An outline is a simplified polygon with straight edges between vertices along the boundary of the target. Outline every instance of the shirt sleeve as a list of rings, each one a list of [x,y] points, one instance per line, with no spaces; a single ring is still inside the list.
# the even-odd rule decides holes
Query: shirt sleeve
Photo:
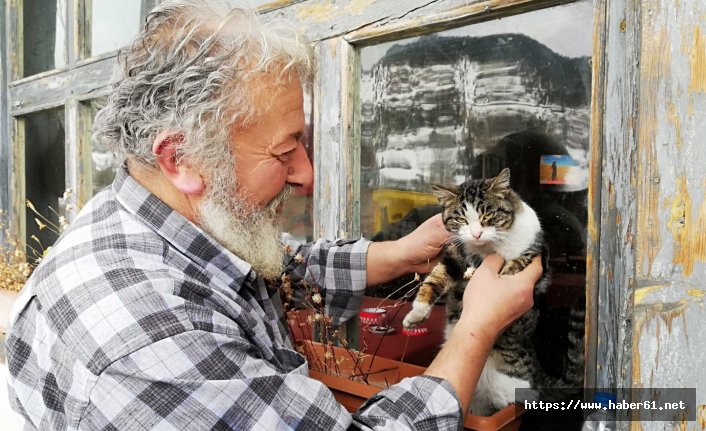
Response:
[[[287,252],[286,271],[294,282],[304,280],[310,285],[314,285],[320,288],[325,300],[325,314],[333,319],[333,324],[338,325],[356,315],[360,309],[366,285],[366,262],[367,252],[370,241],[363,238],[356,240],[340,240],[333,241],[321,240],[308,244],[302,244],[286,233],[282,238]]]
[[[184,430],[199,429],[242,430],[302,429],[306,430],[383,429],[411,430],[416,429],[460,429],[462,415],[455,393],[448,383],[440,379],[422,376],[405,379],[399,384],[380,392],[366,402],[359,411],[351,415],[336,400],[328,388],[319,381],[308,377],[306,361],[298,352],[284,349],[277,352],[278,365],[260,358],[246,340],[209,332],[194,330],[158,341],[116,361],[101,373],[90,394],[88,405],[79,424],[79,429],[175,429]]]

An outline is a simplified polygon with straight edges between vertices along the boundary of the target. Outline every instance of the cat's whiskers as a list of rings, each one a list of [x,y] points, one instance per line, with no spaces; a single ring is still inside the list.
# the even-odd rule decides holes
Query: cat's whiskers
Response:
[[[445,240],[442,244],[443,248],[450,244],[454,244],[458,246],[462,246],[465,242],[463,235],[455,234]]]

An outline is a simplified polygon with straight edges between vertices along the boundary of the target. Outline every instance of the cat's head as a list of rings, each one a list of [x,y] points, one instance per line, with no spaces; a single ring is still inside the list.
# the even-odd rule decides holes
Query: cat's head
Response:
[[[504,168],[497,177],[485,180],[481,179],[472,179],[468,180],[457,187],[449,187],[432,185],[432,189],[443,207],[443,220],[447,230],[458,235],[467,243],[478,246],[501,242],[503,233],[511,227],[515,219],[515,215],[521,208],[521,201],[515,192],[510,189],[510,169]]]

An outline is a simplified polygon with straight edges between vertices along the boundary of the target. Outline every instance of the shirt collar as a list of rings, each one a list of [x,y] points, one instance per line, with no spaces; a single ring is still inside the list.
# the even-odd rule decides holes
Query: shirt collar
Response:
[[[112,187],[117,200],[123,207],[183,254],[215,275],[225,275],[225,280],[233,289],[238,290],[248,278],[251,282],[255,277],[250,264],[244,261],[225,248],[208,234],[165,203],[135,180],[129,173],[125,164],[119,168]]]

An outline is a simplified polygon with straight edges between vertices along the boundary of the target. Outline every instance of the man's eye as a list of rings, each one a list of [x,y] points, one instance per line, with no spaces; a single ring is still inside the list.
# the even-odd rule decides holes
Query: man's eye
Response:
[[[276,157],[282,162],[287,162],[291,159],[294,154],[296,150],[292,150],[284,153]]]

